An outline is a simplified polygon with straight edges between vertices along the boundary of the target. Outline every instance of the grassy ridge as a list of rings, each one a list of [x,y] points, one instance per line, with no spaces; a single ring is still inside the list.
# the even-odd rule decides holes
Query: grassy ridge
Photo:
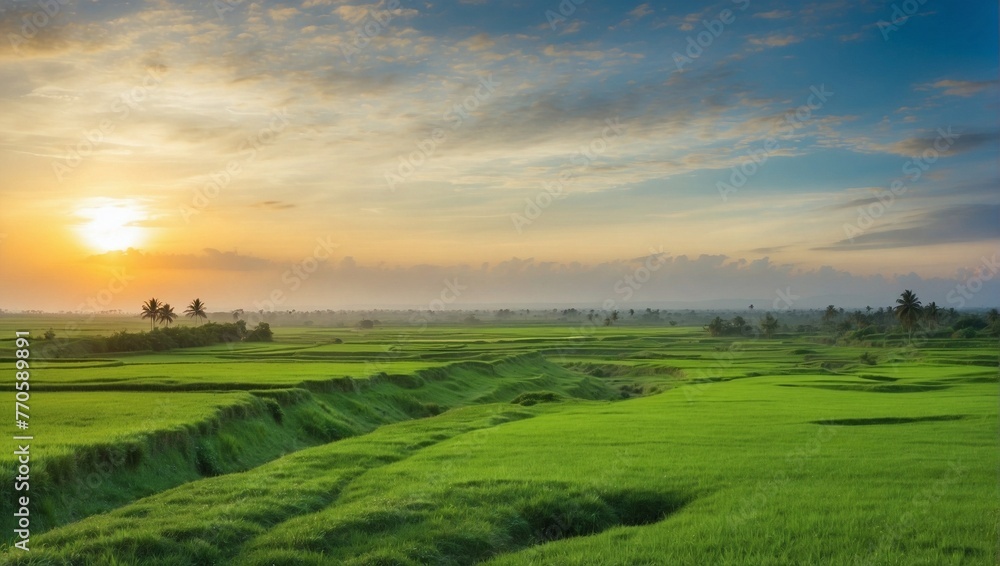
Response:
[[[32,486],[38,501],[45,502],[33,520],[33,532],[37,533],[198,478],[245,470],[297,449],[365,433],[387,423],[438,414],[450,408],[475,403],[511,400],[523,393],[545,390],[569,397],[598,399],[612,397],[615,393],[595,378],[573,373],[531,354],[490,363],[465,362],[399,375],[380,374],[365,380],[341,379],[302,382],[298,388],[231,393],[172,393],[167,395],[116,391],[64,392],[43,391],[35,397],[36,423],[33,432],[40,441],[33,455]],[[0,480],[0,499],[12,499],[14,459],[6,454],[2,458],[5,479]],[[6,515],[1,521],[7,533],[13,522]]]

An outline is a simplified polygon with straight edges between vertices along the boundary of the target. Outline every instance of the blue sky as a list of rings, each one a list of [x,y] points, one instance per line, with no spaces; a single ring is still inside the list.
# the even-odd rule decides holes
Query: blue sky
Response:
[[[965,280],[1000,250],[997,3],[927,1],[628,3],[594,0],[557,2],[307,0],[295,2],[73,1],[48,4],[25,0],[5,4],[0,16],[0,165],[3,169],[0,252],[25,265],[32,284],[14,293],[9,306],[67,308],[100,289],[109,269],[128,269],[136,274],[135,298],[154,280],[186,288],[192,278],[210,275],[234,307],[270,292],[286,268],[312,253],[316,239],[333,238],[339,247],[287,302],[303,306],[424,302],[412,287],[431,287],[455,273],[484,273],[476,301],[597,301],[614,278],[593,287],[597,275],[629,271],[651,249],[663,250],[678,270],[702,261],[738,283],[679,291],[666,282],[648,287],[644,299],[686,302],[771,296],[785,279],[819,302],[833,293],[836,272],[857,279],[864,302],[889,298],[915,276],[939,293]],[[523,271],[516,297],[496,285],[513,264]],[[67,264],[80,272],[85,291],[75,290],[54,274]],[[346,265],[357,272],[352,288],[332,292]],[[991,286],[976,302],[1000,302],[1000,291]],[[572,274],[551,288],[549,270]],[[747,266],[770,266],[765,278]],[[128,290],[115,301],[134,301]]]

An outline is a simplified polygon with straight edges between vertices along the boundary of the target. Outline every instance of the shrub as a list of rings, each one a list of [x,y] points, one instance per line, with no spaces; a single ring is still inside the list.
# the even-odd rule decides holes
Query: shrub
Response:
[[[980,330],[987,327],[987,322],[981,318],[975,315],[962,315],[952,326],[952,328],[957,331],[969,328],[976,330]]]
[[[957,330],[952,334],[952,338],[961,339],[971,339],[976,337],[977,333],[976,329],[969,327],[964,327],[963,329]]]

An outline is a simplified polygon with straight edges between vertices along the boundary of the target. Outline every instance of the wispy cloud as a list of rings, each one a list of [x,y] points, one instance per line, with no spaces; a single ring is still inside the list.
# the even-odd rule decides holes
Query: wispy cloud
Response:
[[[903,248],[985,241],[1000,241],[1000,205],[976,205],[955,207],[924,212],[905,221],[903,227],[875,230],[858,235],[851,239],[841,240],[832,245],[815,248],[821,251],[886,250]]]
[[[764,12],[758,12],[753,15],[754,18],[772,20],[780,20],[789,18],[793,16],[793,12],[789,10],[776,10],[778,9]]]
[[[980,93],[990,89],[996,89],[999,80],[973,81],[967,81],[946,79],[937,81],[927,86],[936,89],[940,89],[944,95],[964,97],[969,97]]]
[[[754,46],[762,48],[767,47],[782,47],[801,42],[804,38],[791,34],[772,34],[765,36],[752,36],[748,38],[748,44]]]

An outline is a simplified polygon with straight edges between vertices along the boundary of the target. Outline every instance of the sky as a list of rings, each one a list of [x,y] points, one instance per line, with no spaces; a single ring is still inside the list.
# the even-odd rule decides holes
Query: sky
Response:
[[[905,287],[944,307],[983,308],[1000,305],[1000,219],[997,2],[931,0],[786,2],[759,0],[672,2],[433,0],[174,1],[0,0],[0,308],[134,312],[150,296],[179,305],[199,296],[213,310],[557,304],[626,309],[655,304],[702,307],[756,302],[769,308],[889,306]]]

